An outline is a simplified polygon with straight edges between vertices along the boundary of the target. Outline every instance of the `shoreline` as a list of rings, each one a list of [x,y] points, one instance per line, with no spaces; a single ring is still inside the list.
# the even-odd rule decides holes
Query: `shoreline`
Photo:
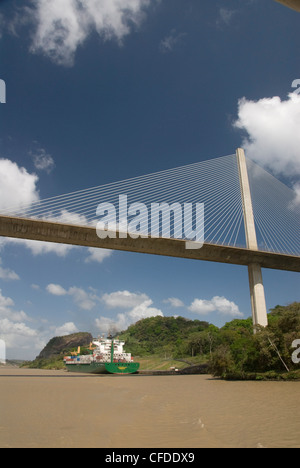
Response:
[[[242,376],[222,377],[215,376],[208,372],[208,364],[194,365],[182,369],[170,370],[157,370],[153,369],[149,370],[140,370],[133,374],[99,374],[85,373],[71,372],[64,368],[62,369],[42,369],[26,367],[19,367],[18,365],[10,364],[2,364],[0,367],[0,377],[4,377],[1,374],[1,370],[8,369],[34,371],[29,375],[34,376],[34,374],[39,372],[44,373],[49,373],[49,376],[54,376],[63,375],[77,377],[124,377],[151,376],[184,376],[193,375],[206,376],[212,380],[219,380],[225,382],[291,382],[299,383],[300,379],[297,373],[292,371],[288,373],[283,373],[281,374],[272,372],[260,373],[251,373]],[[292,377],[295,373],[296,377]]]

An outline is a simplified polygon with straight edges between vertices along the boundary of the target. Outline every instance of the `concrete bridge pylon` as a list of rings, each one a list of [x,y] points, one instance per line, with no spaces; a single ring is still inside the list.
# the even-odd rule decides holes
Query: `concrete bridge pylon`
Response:
[[[244,150],[239,147],[236,152],[239,170],[240,182],[244,216],[245,233],[246,237],[247,248],[251,250],[258,250],[256,231],[253,210],[250,186],[246,161]],[[252,313],[254,329],[259,325],[265,327],[268,325],[267,311],[261,266],[257,263],[250,263],[248,266],[249,281],[251,301]]]

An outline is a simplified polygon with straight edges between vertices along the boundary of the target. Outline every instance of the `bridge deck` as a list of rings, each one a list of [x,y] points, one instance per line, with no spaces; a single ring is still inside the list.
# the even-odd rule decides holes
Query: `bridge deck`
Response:
[[[300,257],[290,255],[252,250],[245,248],[230,247],[208,244],[204,244],[201,249],[191,250],[186,249],[184,240],[160,238],[133,239],[129,237],[126,239],[101,239],[97,236],[96,229],[92,227],[79,226],[29,219],[0,216],[0,236],[4,237],[25,239],[90,247],[134,252],[199,260],[241,265],[248,265],[254,263],[261,265],[261,267],[266,268],[299,272],[300,270]]]

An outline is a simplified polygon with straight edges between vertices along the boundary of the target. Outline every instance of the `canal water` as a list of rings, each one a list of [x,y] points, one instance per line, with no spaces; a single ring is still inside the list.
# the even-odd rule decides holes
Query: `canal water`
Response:
[[[62,371],[42,371],[0,367],[0,447],[70,447],[133,448],[227,448],[300,448],[299,382],[226,382],[202,375],[174,376],[93,376],[68,374]]]

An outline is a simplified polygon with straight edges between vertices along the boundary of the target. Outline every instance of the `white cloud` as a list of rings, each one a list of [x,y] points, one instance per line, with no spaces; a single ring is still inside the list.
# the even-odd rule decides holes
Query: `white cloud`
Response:
[[[85,215],[79,214],[75,212],[69,211],[66,209],[61,209],[59,214],[53,215],[53,213],[49,212],[43,216],[43,220],[48,221],[52,221],[60,223],[69,224],[88,226],[88,221]]]
[[[38,170],[47,172],[49,174],[51,173],[55,166],[55,164],[54,160],[51,155],[47,153],[45,149],[41,148],[38,148],[34,151],[30,151],[30,153],[29,153],[33,160],[35,168]]]
[[[189,305],[189,310],[200,315],[206,315],[210,313],[211,312],[215,311],[215,307],[212,301],[198,299],[194,299],[194,300],[190,306]]]
[[[10,309],[9,308],[14,305],[14,301],[10,298],[7,298],[2,295],[2,290],[0,290],[0,313],[2,313],[6,311],[9,311],[7,312],[8,314],[10,313]]]
[[[68,334],[78,332],[77,327],[71,322],[66,323],[62,326],[55,329],[55,327],[49,327],[49,323],[44,331],[31,328],[25,322],[35,322],[23,311],[15,310],[15,304],[12,298],[3,296],[1,289],[0,292],[0,339],[4,340],[8,356],[6,357],[21,359],[34,359],[37,354],[39,354],[49,340],[53,335],[58,336],[62,336]]]
[[[95,320],[95,324],[101,333],[116,333],[127,328],[132,324],[143,319],[156,316],[163,316],[163,312],[159,309],[152,307],[153,301],[145,294],[140,293],[138,294],[127,291],[117,291],[117,292],[103,295],[102,299],[109,308],[117,308],[130,309],[125,312],[117,314],[116,319],[102,316],[98,319]]]
[[[14,281],[15,280],[19,280],[20,278],[14,271],[6,268],[1,267],[2,261],[0,257],[0,279],[6,280],[10,280]]]
[[[174,298],[169,298],[163,301],[165,303],[170,305],[175,308],[183,307],[185,306],[183,302],[180,299],[176,298],[172,297]]]
[[[149,307],[154,303],[151,299],[149,299],[136,306],[129,312],[128,311],[128,316],[131,320],[130,319],[131,323],[133,323],[146,318],[158,316],[163,316],[163,314],[161,310],[153,307]]]
[[[28,327],[23,323],[12,321],[7,318],[3,318],[5,319],[0,319],[0,336],[5,342],[7,346],[11,346],[16,344],[15,342],[16,336],[21,337],[19,336],[27,337],[31,338],[36,336],[37,334],[36,330],[34,330]]]
[[[247,132],[247,136],[243,139],[243,146],[248,157],[271,171],[276,175],[282,175],[294,177],[300,175],[300,96],[292,92],[286,100],[282,100],[278,97],[264,98],[257,101],[250,101],[245,98],[241,99],[238,104],[238,118],[234,124],[235,127]]]
[[[56,284],[50,284],[45,288],[49,293],[53,295],[62,297],[63,296],[70,296],[73,300],[73,301],[80,309],[85,310],[91,310],[95,307],[98,300],[101,300],[97,296],[93,291],[87,293],[84,289],[76,287],[75,286],[71,287],[67,290],[60,285]]]
[[[294,185],[295,197],[292,203],[291,204],[291,208],[298,207],[300,206],[300,183],[297,183]]]
[[[31,251],[34,256],[52,254],[56,255],[63,258],[76,249],[82,252],[88,251],[88,254],[84,261],[86,263],[96,262],[101,263],[113,254],[113,250],[103,249],[89,248],[66,244],[48,242],[14,238],[2,238],[0,241],[0,246],[3,246],[11,244],[22,245]],[[70,224],[80,225],[80,215],[73,213],[68,219],[67,216],[63,219],[63,217],[55,218],[55,221]]]
[[[97,299],[96,295],[92,293],[88,293],[81,288],[75,287],[71,287],[68,292],[68,293],[73,299],[75,303],[79,307],[84,310],[92,310],[96,305],[95,299]]]
[[[144,8],[150,5],[151,0],[40,0],[32,0],[33,6],[31,10],[31,14],[37,26],[33,39],[31,48],[32,52],[40,52],[47,56],[57,63],[69,66],[73,64],[76,51],[87,39],[94,30],[104,41],[114,39],[121,43],[123,38],[130,33],[133,25],[138,26],[142,22]]]
[[[126,314],[118,314],[116,319],[112,319],[108,317],[105,317],[101,316],[98,320],[98,317],[95,321],[95,325],[100,332],[100,333],[107,334],[115,334],[121,331],[126,329],[128,325]]]
[[[7,159],[0,159],[0,209],[5,210],[12,207],[18,209],[23,207],[28,204],[30,204],[39,200],[39,195],[37,189],[38,178],[36,174],[29,174],[26,169]]]
[[[67,295],[67,291],[61,286],[57,284],[49,284],[46,288],[47,291],[51,294],[57,296],[63,296]]]
[[[15,322],[23,320],[30,320],[24,311],[16,311],[13,309],[14,305],[15,305],[13,300],[11,298],[3,296],[2,291],[0,288],[0,318],[5,319],[3,318],[8,319],[11,321]]]
[[[79,332],[78,331],[78,330],[74,323],[72,322],[68,322],[63,325],[62,326],[55,329],[54,336],[64,336]]]
[[[38,331],[31,328],[22,322],[15,322],[7,318],[2,319],[0,318],[0,337],[5,343],[7,354],[7,358],[23,359],[33,359],[44,347],[47,341],[42,337]]]
[[[110,257],[113,253],[113,251],[108,249],[89,248],[88,251],[89,252],[89,256],[85,259],[85,263],[89,263],[94,262],[102,263],[105,259]]]
[[[5,297],[0,289],[0,339],[5,342],[6,350],[10,353],[17,353],[13,356],[22,359],[32,358],[32,352],[38,349],[43,344],[38,335],[37,331],[27,326],[24,322],[31,320],[24,311],[19,311],[15,310],[15,302],[9,297]]]
[[[54,243],[40,241],[36,241],[23,239],[10,239],[6,242],[13,243],[17,243],[22,244],[31,251],[34,256],[45,254],[51,254],[53,253],[60,257],[64,257],[72,250],[77,247],[71,245]]]
[[[36,330],[31,329],[28,327],[23,323],[12,321],[7,318],[5,318],[0,320],[0,336],[5,336],[13,334],[21,335],[25,336],[30,337],[36,336],[37,333]],[[6,338],[6,345],[8,340]]]
[[[0,268],[0,279],[9,280],[20,280],[20,277],[12,270],[1,267]]]
[[[113,308],[124,308],[126,309],[135,307],[150,299],[146,294],[137,293],[139,294],[133,293],[125,290],[123,291],[119,291],[109,294],[103,294],[102,299],[108,307]]]
[[[209,300],[195,299],[189,307],[189,310],[194,313],[201,315],[207,315],[213,312],[217,312],[223,315],[234,317],[243,317],[243,314],[239,310],[238,306],[234,302],[230,301],[224,297],[216,296]]]

